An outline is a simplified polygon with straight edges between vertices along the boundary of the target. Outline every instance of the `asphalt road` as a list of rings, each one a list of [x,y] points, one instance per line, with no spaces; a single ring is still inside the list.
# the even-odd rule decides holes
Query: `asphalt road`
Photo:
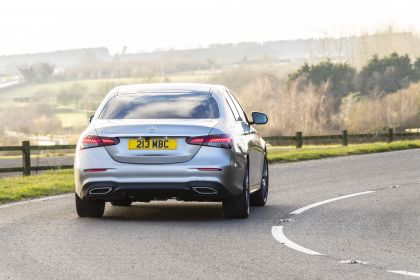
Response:
[[[83,219],[76,216],[72,195],[47,200],[0,207],[0,279],[418,279],[420,269],[420,150],[405,151],[312,161],[289,164],[270,165],[270,191],[268,204],[262,208],[253,208],[250,217],[244,220],[227,220],[223,218],[221,204],[164,202],[144,204],[138,203],[129,208],[107,206],[104,219]],[[281,228],[287,240],[282,244],[271,231]],[[299,214],[291,215],[293,211],[318,202]],[[375,191],[346,198],[342,196],[366,191]],[[324,200],[338,197],[344,198],[321,205]],[[358,260],[364,263],[354,264],[341,263],[348,260]],[[303,248],[323,255],[312,255],[302,252]],[[388,271],[400,271],[413,276],[394,273]]]

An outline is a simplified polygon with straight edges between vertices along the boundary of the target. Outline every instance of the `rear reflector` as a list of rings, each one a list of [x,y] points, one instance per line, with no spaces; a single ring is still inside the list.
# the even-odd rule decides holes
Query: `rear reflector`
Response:
[[[222,169],[220,168],[196,168],[197,170],[202,171],[222,171]]]
[[[115,145],[119,144],[120,140],[118,138],[108,137],[104,137],[92,135],[90,135],[83,138],[82,143],[80,149],[84,149],[98,147],[108,146]]]
[[[85,169],[82,171],[87,172],[103,172],[109,169],[105,168],[97,168],[95,169]]]
[[[188,137],[185,139],[186,143],[193,145],[198,145],[215,147],[224,148],[230,149],[232,146],[232,139],[227,135],[206,135],[208,136]]]

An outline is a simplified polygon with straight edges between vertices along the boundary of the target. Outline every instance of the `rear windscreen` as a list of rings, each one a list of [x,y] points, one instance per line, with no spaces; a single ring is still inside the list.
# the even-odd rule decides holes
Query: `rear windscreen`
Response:
[[[110,99],[101,112],[100,119],[210,119],[219,118],[219,110],[215,99],[211,95],[200,93],[152,93],[148,94],[143,93],[139,94],[134,94],[120,95]]]

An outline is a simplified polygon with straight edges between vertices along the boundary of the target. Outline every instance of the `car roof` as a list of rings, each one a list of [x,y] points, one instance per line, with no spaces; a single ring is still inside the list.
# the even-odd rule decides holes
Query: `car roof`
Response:
[[[226,87],[219,85],[211,84],[189,83],[153,83],[149,84],[140,84],[122,85],[115,88],[115,95],[126,94],[130,94],[146,92],[160,92],[158,93],[167,92],[188,92],[205,93],[207,94],[212,93],[216,90],[224,89]]]

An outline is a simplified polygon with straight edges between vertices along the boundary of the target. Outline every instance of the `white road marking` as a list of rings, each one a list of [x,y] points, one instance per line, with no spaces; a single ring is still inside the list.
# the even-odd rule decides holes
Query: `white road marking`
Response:
[[[404,271],[388,270],[388,272],[398,274],[405,275],[409,276],[420,277],[420,273],[416,273],[412,272]]]
[[[316,252],[299,245],[299,244],[295,243],[287,238],[283,232],[283,226],[272,226],[272,234],[275,239],[286,246],[290,248],[301,252],[306,254],[313,255],[323,255],[323,254]],[[356,193],[342,196],[326,200],[309,205],[298,209],[289,214],[294,215],[300,214],[305,211],[318,206],[335,201],[343,199],[361,195],[376,192],[374,191],[366,191],[364,192]]]
[[[306,254],[313,255],[324,255],[301,246],[288,239],[283,232],[283,226],[273,226],[272,229],[272,234],[275,239],[286,246],[290,248],[301,252]]]
[[[367,194],[375,192],[376,191],[366,191],[364,192],[356,193],[348,195],[346,195],[330,199],[315,203],[298,209],[290,213],[291,215],[295,215],[300,214],[305,211],[315,207],[335,201],[360,195]]]
[[[323,254],[313,251],[298,244],[288,239],[283,232],[283,226],[272,226],[272,234],[275,239],[286,246],[290,248],[306,254],[313,255],[323,255]],[[366,191],[364,192],[356,193],[342,196],[326,200],[309,205],[298,209],[290,213],[290,215],[295,215],[300,214],[305,211],[324,204],[343,199],[371,193],[376,191]],[[407,271],[393,270],[386,270],[391,273],[403,275],[416,277],[420,277],[420,273],[416,273]],[[354,261],[342,261],[339,263],[351,263],[351,264],[355,263],[368,264],[368,262]]]
[[[0,209],[2,209],[16,206],[21,205],[33,203],[38,202],[53,200],[63,198],[71,196],[75,194],[64,194],[64,195],[46,196],[48,197],[39,198],[35,199],[27,200],[11,203],[0,205]]]

